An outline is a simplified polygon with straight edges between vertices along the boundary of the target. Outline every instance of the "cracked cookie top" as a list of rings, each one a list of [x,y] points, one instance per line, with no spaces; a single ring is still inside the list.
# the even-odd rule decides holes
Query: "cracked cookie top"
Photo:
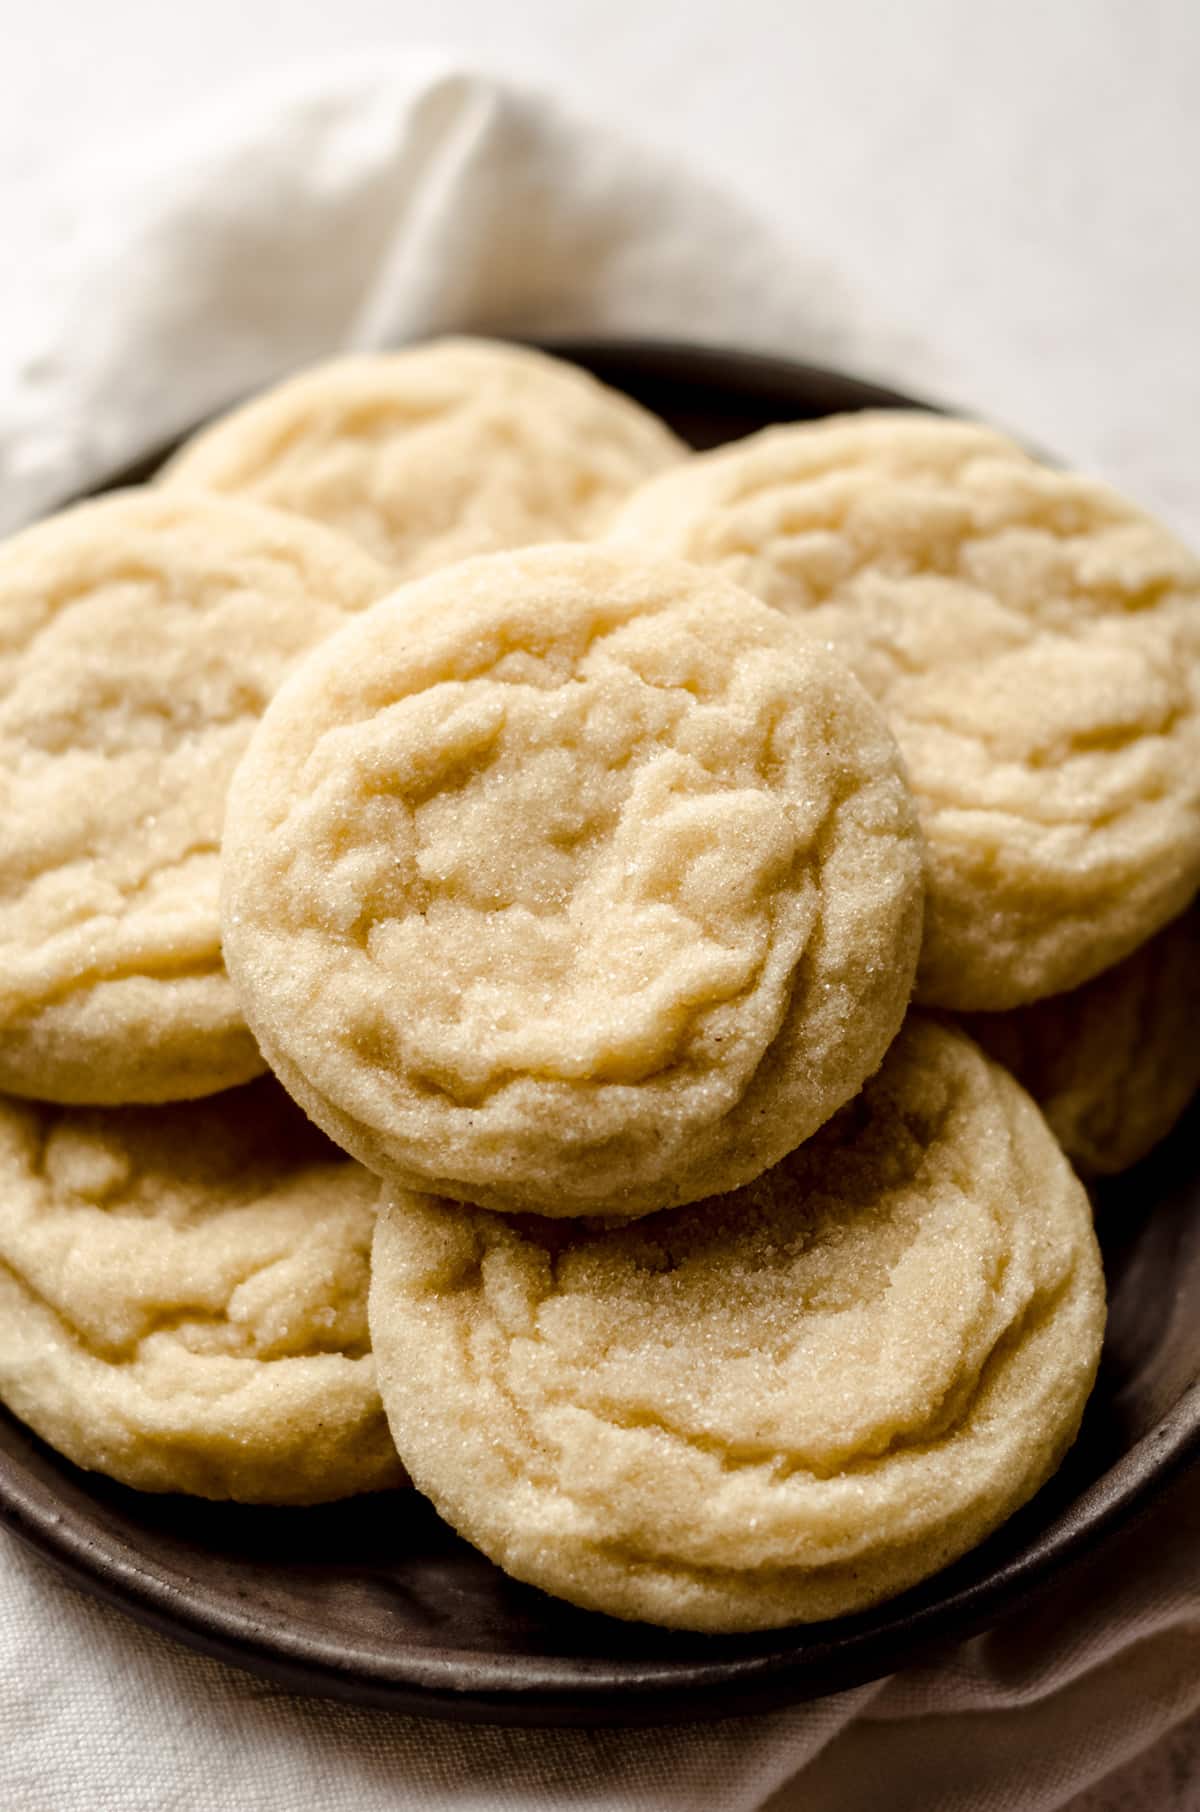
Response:
[[[148,1108],[80,1109],[0,1101],[0,1399],[75,1463],[143,1489],[263,1502],[312,1502],[397,1483],[403,1477],[382,1418],[366,1321],[366,1292],[377,1183],[312,1128],[273,1081],[265,1080],[202,1102]]]
[[[222,906],[226,959],[263,1052],[306,1110],[350,1152],[391,1180],[504,1209],[633,1216],[747,1181],[817,1128],[877,1066],[906,1009],[920,933],[921,849],[894,745],[876,709],[847,671],[782,618],[717,576],[599,548],[550,547],[474,560],[404,588],[313,654],[268,709],[230,791]]]
[[[160,482],[249,497],[324,522],[352,538],[400,577],[411,578],[473,554],[599,533],[635,485],[683,457],[687,449],[657,417],[579,368],[528,347],[452,337],[388,353],[344,357],[305,371],[227,415],[189,441],[165,468]]]
[[[260,713],[296,657],[387,588],[381,568],[329,531],[250,504],[131,491],[71,509],[0,545],[0,1089],[63,1102],[115,1104],[189,1097],[244,1081],[263,1067],[222,967],[218,923],[218,862],[226,786]]]
[[[969,424],[900,412],[863,414],[768,430],[650,480],[624,507],[612,532],[618,539],[715,567],[789,615],[845,659],[884,709],[904,756],[928,845],[928,900],[917,998],[947,1007],[1000,1009],[1072,988],[1119,960],[1181,910],[1200,886],[1200,563],[1156,523],[1097,482],[1041,465],[1000,434]]]
[[[744,1630],[851,1613],[905,1589],[972,1546],[1033,1494],[1072,1441],[1097,1364],[1104,1319],[1103,1279],[1086,1196],[1029,1097],[964,1036],[914,1014],[861,1094],[778,1166],[743,1189],[615,1229],[466,1210],[456,1203],[385,1189],[373,1255],[370,1320],[385,1409],[412,1479],[459,1531],[515,1576],[593,1610],[687,1629]]]

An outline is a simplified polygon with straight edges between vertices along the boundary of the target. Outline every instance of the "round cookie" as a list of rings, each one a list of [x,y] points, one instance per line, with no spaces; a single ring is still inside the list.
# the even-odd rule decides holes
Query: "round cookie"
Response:
[[[391,353],[344,357],[305,371],[227,415],[188,442],[163,470],[161,482],[247,496],[322,521],[350,536],[402,578],[412,577],[475,554],[602,532],[618,503],[644,479],[682,458],[687,449],[658,418],[579,368],[528,348],[465,338],[434,341]]]
[[[630,1619],[706,1631],[752,1630],[849,1614],[901,1592],[965,1552],[1026,1501],[1057,1466],[1074,1436],[1096,1370],[1104,1323],[1104,1284],[1086,1196],[1029,1097],[962,1035],[912,1015],[876,1077],[821,1132],[747,1189],[615,1229],[477,1212],[431,1197],[385,1192],[373,1251],[370,1320],[385,1409],[411,1478],[456,1529],[512,1575],[587,1608]]]
[[[902,750],[929,847],[928,901],[917,999],[957,1009],[1003,1009],[1073,988],[1121,959],[1185,907],[1200,883],[1200,564],[1163,529],[1106,488],[1081,476],[1048,469],[988,429],[918,414],[872,413],[774,429],[688,463],[643,487],[620,513],[614,536],[715,567],[789,614],[841,655],[884,708]]]
[[[270,1079],[210,1100],[166,1107],[89,1110],[0,1102],[0,1400],[73,1462],[140,1489],[275,1504],[313,1503],[404,1482],[382,1414],[366,1322],[366,1290],[378,1182],[326,1143]]]
[[[963,1025],[995,1059],[1009,1068],[1037,1102],[1064,1150],[1080,1172],[1091,1177],[1116,1174],[1135,1164],[1168,1134],[1200,1087],[1200,907],[1194,906],[1120,964],[1072,992],[1004,1013],[965,1016]]]
[[[555,546],[476,559],[403,588],[312,655],[266,712],[231,788],[224,853],[222,909],[226,960],[264,1055],[307,1112],[349,1151],[391,1181],[501,1208],[632,1216],[748,1181],[812,1131],[876,1068],[904,1016],[919,944],[923,872],[913,809],[884,720],[848,672],[783,619],[718,576],[598,548]]]
[[[218,922],[218,860],[226,787],[255,721],[295,658],[386,589],[386,573],[361,552],[327,530],[248,503],[133,490],[71,509],[0,544],[0,1051],[0,1090],[69,1103],[117,1104],[193,1097],[242,1082],[264,1068],[222,966]]]

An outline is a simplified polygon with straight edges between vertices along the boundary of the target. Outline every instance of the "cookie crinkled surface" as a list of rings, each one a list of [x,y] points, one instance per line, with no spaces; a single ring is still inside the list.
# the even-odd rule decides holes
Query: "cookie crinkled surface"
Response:
[[[0,1089],[63,1102],[113,1104],[192,1097],[244,1081],[264,1068],[222,965],[218,918],[218,866],[226,787],[258,716],[295,658],[387,588],[383,569],[331,532],[249,503],[131,491],[75,507],[0,544]]]
[[[1104,1323],[1104,1283],[1086,1195],[1029,1097],[963,1035],[912,1014],[876,1077],[815,1137],[746,1189],[615,1229],[491,1214],[427,1196],[385,1191],[374,1250],[369,1314],[385,1408],[411,1476],[453,1526],[514,1576],[590,1609],[685,1629],[741,1631],[841,1616],[895,1595],[967,1551],[1028,1499],[1057,1466],[1075,1435],[1097,1364]]]
[[[226,957],[262,1050],[303,1107],[346,1149],[391,1180],[502,1208],[630,1216],[744,1183],[817,1128],[878,1065],[906,1010],[920,937],[923,859],[911,801],[884,721],[852,676],[781,617],[715,575],[605,549],[559,546],[474,560],[401,589],[309,658],[266,714],[230,791],[222,909]]]
[[[624,507],[612,532],[618,539],[715,567],[789,615],[840,654],[883,707],[904,755],[929,849],[929,891],[917,999],[959,1009],[1003,1009],[1073,988],[1117,962],[1185,908],[1200,884],[1200,563],[1157,523],[1096,481],[1043,466],[1001,435],[972,424],[895,411],[774,428],[697,458],[647,483]]]
[[[250,497],[326,523],[349,536],[401,577],[413,577],[474,554],[601,532],[622,500],[642,480],[682,458],[687,450],[664,423],[627,397],[574,366],[528,347],[464,338],[433,341],[393,352],[340,358],[301,373],[230,413],[186,443],[165,468],[160,482]]]
[[[141,1489],[262,1503],[312,1503],[404,1482],[380,1405],[366,1319],[368,1268],[378,1189],[376,1180],[328,1144],[270,1079],[204,1101],[150,1108],[82,1109],[0,1101],[0,1399],[74,1463]]]

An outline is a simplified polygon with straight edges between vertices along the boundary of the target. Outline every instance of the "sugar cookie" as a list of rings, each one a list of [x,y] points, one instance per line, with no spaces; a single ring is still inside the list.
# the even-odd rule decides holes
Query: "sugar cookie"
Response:
[[[482,340],[446,339],[383,354],[344,357],[306,371],[230,413],[189,441],[164,470],[161,482],[247,496],[324,522],[345,533],[403,577],[412,577],[474,554],[602,531],[619,502],[642,480],[681,458],[687,450],[659,419],[581,369],[528,348]]]
[[[67,510],[0,546],[0,1089],[63,1102],[113,1104],[192,1097],[244,1081],[263,1067],[221,964],[218,919],[218,853],[226,786],[256,719],[295,657],[386,589],[386,576],[369,558],[325,529],[250,504],[131,491]]]
[[[1108,489],[1078,475],[1048,470],[991,430],[916,413],[867,414],[774,429],[686,463],[635,493],[613,528],[616,538],[713,566],[792,616],[841,655],[884,708],[904,755],[929,847],[929,891],[917,999],[959,1009],[999,1009],[1070,989],[1120,960],[1182,910],[1200,886],[1200,564],[1161,527]]]
[[[1008,1067],[1035,1098],[1069,1158],[1085,1176],[1116,1175],[1138,1161],[1166,1137],[1200,1087],[1200,907],[1193,907],[1118,965],[1073,991],[1007,1013],[964,1015],[963,1025],[995,1059]]]
[[[226,957],[251,1025],[273,1067],[316,1122],[379,1175],[493,1207],[631,1216],[748,1181],[812,1131],[877,1067],[905,1012],[920,935],[922,870],[914,813],[883,718],[851,676],[790,623],[715,575],[597,547],[556,546],[479,558],[403,588],[312,655],[268,709],[231,789],[224,856],[223,917]]]
[[[0,1400],[76,1463],[141,1489],[265,1503],[310,1503],[403,1481],[380,1406],[366,1323],[366,1288],[378,1183],[323,1140],[270,1080],[201,1102],[154,1108],[91,1110],[0,1102]]]
[[[1029,1097],[962,1035],[912,1015],[874,1080],[822,1131],[747,1189],[613,1230],[470,1210],[435,1198],[385,1192],[373,1254],[370,1321],[385,1409],[412,1480],[456,1529],[512,1575],[587,1608],[674,1627],[732,1632],[835,1617],[890,1598],[962,1554],[1025,1502],[1056,1467],[1075,1434],[1097,1365],[1104,1320],[1103,1279],[1086,1196]]]

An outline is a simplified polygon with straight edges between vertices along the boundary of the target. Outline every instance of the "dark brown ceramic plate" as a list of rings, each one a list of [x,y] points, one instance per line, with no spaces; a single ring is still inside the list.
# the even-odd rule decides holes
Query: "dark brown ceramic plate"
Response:
[[[266,1511],[139,1495],[78,1471],[0,1413],[0,1519],[86,1589],[189,1645],[298,1689],[411,1712],[497,1723],[639,1724],[709,1718],[823,1694],[881,1675],[985,1626],[1020,1605],[1145,1507],[1200,1449],[1200,1105],[1166,1144],[1139,1168],[1103,1190],[1098,1209],[1111,1297],[1111,1319],[1099,1381],[1076,1447],[1056,1479],[991,1541],[917,1590],[865,1615],[748,1638],[709,1638],[668,1633],[579,1612],[511,1581],[449,1531],[415,1493],[388,1495],[318,1510]],[[556,346],[662,413],[697,445],[710,445],[776,420],[909,402],[896,394],[825,370],[738,354],[640,343]],[[149,458],[127,480],[154,468]]]

